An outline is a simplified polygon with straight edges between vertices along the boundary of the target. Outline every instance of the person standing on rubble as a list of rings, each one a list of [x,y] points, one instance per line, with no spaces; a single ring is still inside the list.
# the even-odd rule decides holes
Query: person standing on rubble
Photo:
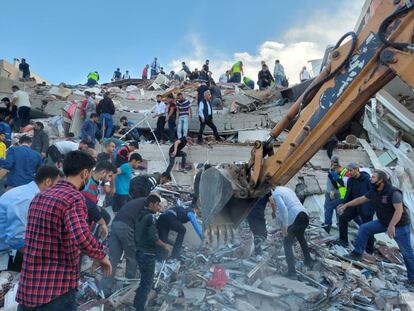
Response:
[[[259,90],[263,90],[270,86],[274,80],[274,79],[269,70],[266,64],[264,64],[258,74],[258,82]]]
[[[306,66],[304,66],[301,71],[299,77],[301,82],[304,82],[310,79],[311,78],[310,74],[307,69]]]
[[[160,238],[164,243],[168,243],[168,237],[171,230],[177,233],[170,259],[177,259],[180,257],[182,246],[186,232],[186,228],[183,224],[187,223],[190,221],[195,231],[202,241],[204,238],[203,231],[201,225],[197,222],[196,215],[197,210],[195,208],[189,209],[182,206],[177,205],[167,210],[160,215],[157,221],[157,225],[158,233]]]
[[[175,159],[176,157],[180,157],[182,158],[181,163],[181,169],[186,169],[186,158],[187,154],[183,151],[181,150],[186,146],[187,142],[187,141],[186,137],[182,137],[174,142],[174,144],[170,146],[169,151],[169,164],[165,172],[170,175],[173,167],[175,163]]]
[[[32,201],[29,209],[22,269],[16,299],[19,304],[18,311],[39,310],[76,310],[76,291],[80,277],[80,255],[85,254],[95,260],[93,267],[101,266],[105,275],[110,275],[112,271],[111,263],[102,246],[92,235],[87,224],[87,210],[84,198],[79,190],[89,178],[95,162],[91,156],[81,151],[74,151],[67,154],[63,164],[63,169],[66,179],[57,183],[54,187],[48,189],[38,194]]]
[[[115,193],[113,197],[113,203],[112,208],[114,212],[118,212],[124,204],[128,202],[131,198],[129,194],[130,188],[130,181],[133,175],[133,170],[138,168],[141,162],[142,162],[142,158],[140,154],[136,153],[132,153],[129,158],[128,164],[127,162],[119,166],[117,174],[115,178]]]
[[[345,247],[348,247],[348,224],[351,220],[355,220],[360,225],[372,221],[375,212],[371,201],[363,204],[346,208],[339,217],[339,237],[338,244]],[[347,167],[350,177],[347,182],[346,194],[343,202],[346,203],[367,193],[371,187],[369,174],[364,171],[360,171],[359,164],[352,162]],[[373,253],[374,249],[374,238],[370,237],[367,244],[366,251],[369,253]],[[341,208],[341,204],[337,207],[337,208]]]
[[[23,57],[21,60],[21,63],[19,65],[19,69],[22,73],[23,82],[24,81],[29,81],[30,79],[30,66]]]
[[[85,120],[91,119],[90,118],[90,117],[92,113],[96,113],[96,105],[95,98],[96,94],[94,92],[90,92],[86,93],[85,91],[85,95],[87,96],[87,99],[84,111],[85,115]]]
[[[34,133],[33,135],[31,148],[41,154],[42,158],[46,158],[46,156],[49,146],[49,137],[45,131],[44,130],[44,126],[42,122],[35,122],[34,129]]]
[[[162,241],[159,237],[156,225],[155,214],[159,212],[161,199],[157,194],[150,194],[146,200],[146,205],[140,212],[136,218],[135,223],[134,233],[136,248],[136,258],[141,276],[139,287],[137,288],[134,303],[135,311],[144,311],[148,295],[152,287],[155,271],[156,249],[157,246],[162,248],[169,254],[171,250],[170,246]]]
[[[122,77],[123,80],[127,80],[130,79],[130,75],[128,70],[127,69],[125,73]]]
[[[148,72],[149,66],[148,64],[143,68],[142,73],[142,78],[143,80],[147,80],[148,78]]]
[[[153,118],[157,118],[156,131],[156,136],[157,140],[161,143],[164,143],[164,130],[166,119],[167,111],[167,107],[164,101],[162,101],[162,96],[157,94],[156,99],[156,104],[151,111],[153,115]]]
[[[120,68],[117,68],[114,72],[112,79],[112,81],[117,81],[121,80],[122,74],[120,70]]]
[[[81,129],[81,139],[87,142],[89,147],[91,148],[95,148],[96,141],[96,137],[99,131],[97,123],[98,123],[98,116],[96,113],[92,113],[89,119],[84,122]]]
[[[99,117],[99,121],[102,128],[104,127],[105,128],[104,133],[104,138],[108,138],[112,136],[113,128],[113,116],[115,113],[115,106],[112,100],[112,95],[108,92],[106,92],[103,99],[101,100],[97,106],[96,111]]]
[[[309,217],[306,210],[303,206],[293,190],[289,188],[281,186],[277,186],[272,192],[272,197],[277,209],[278,218],[282,227],[282,231],[284,248],[288,269],[286,277],[292,278],[296,278],[295,257],[294,259],[293,246],[295,237],[299,243],[303,253],[305,260],[304,262],[306,266],[313,267],[313,261],[310,255],[307,242],[304,235],[305,231],[309,224]]]
[[[159,65],[157,61],[157,57],[155,57],[153,62],[151,64],[151,79],[157,76],[159,71],[160,66]]]
[[[15,131],[19,131],[24,127],[29,124],[30,119],[31,105],[28,93],[22,90],[20,90],[18,86],[14,85],[12,88],[13,94],[11,103],[12,105],[17,107],[17,118],[14,123]]]
[[[274,75],[276,86],[281,87],[283,86],[283,82],[285,78],[285,74],[284,67],[281,65],[279,59],[275,60]]]
[[[203,143],[203,134],[206,124],[210,127],[214,134],[216,141],[221,141],[222,139],[219,135],[216,127],[214,123],[213,122],[213,110],[211,104],[211,100],[212,96],[210,91],[208,90],[204,92],[204,100],[202,100],[199,104],[199,108],[198,112],[200,124],[200,129],[198,135],[198,143],[201,144]]]
[[[174,143],[176,136],[176,127],[177,107],[175,99],[173,94],[169,94],[167,97],[167,105],[168,103],[166,122],[167,120],[168,126],[168,134],[170,143]]]
[[[241,82],[241,78],[244,74],[242,61],[237,61],[232,67],[230,71],[230,73],[231,77],[229,82],[235,83],[239,83]]]
[[[188,135],[188,131],[189,123],[192,117],[191,105],[190,101],[186,98],[185,99],[182,93],[178,93],[177,95],[177,99],[176,106],[177,106],[176,119],[178,120],[177,129],[177,135],[178,139],[189,136]]]
[[[402,191],[392,185],[386,172],[379,170],[375,170],[371,177],[371,188],[369,192],[341,206],[340,210],[344,211],[349,207],[361,205],[370,201],[373,203],[375,210],[377,219],[361,225],[359,228],[357,237],[354,246],[354,250],[350,253],[349,258],[353,260],[362,260],[364,251],[368,242],[368,239],[379,233],[387,233],[390,239],[394,239],[398,246],[403,257],[407,271],[408,278],[407,285],[414,286],[414,252],[411,243],[410,217],[407,208],[404,204]]]
[[[258,200],[252,209],[247,217],[247,219],[250,229],[253,234],[254,239],[255,255],[258,256],[258,260],[263,255],[263,251],[261,247],[262,243],[267,240],[267,235],[265,215],[265,209],[269,201],[272,208],[272,219],[276,218],[276,208],[274,203],[271,197],[271,191]]]
[[[182,69],[189,77],[191,74],[191,72],[189,68],[184,61],[183,63],[182,61]]]
[[[328,173],[327,185],[326,187],[324,209],[324,220],[323,227],[329,234],[332,226],[332,221],[333,213],[336,209],[339,204],[343,203],[346,193],[346,182],[350,176],[347,168],[343,168],[339,163],[339,158],[336,156],[332,156],[330,169]],[[337,220],[339,223],[339,217],[337,214]]]

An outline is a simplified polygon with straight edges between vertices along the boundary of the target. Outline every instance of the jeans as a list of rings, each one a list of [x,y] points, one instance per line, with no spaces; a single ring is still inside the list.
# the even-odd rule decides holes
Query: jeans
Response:
[[[91,87],[96,85],[98,82],[96,80],[89,78],[86,84],[86,86],[87,86]]]
[[[113,271],[111,276],[103,278],[101,282],[101,288],[106,292],[112,289],[112,285],[116,272],[116,268],[120,261],[121,257],[124,252],[126,260],[126,265],[125,278],[132,279],[136,277],[137,265],[135,255],[136,257],[136,247],[134,239],[134,230],[129,226],[125,223],[121,221],[113,221],[111,228],[111,234],[109,240],[109,246],[108,255],[113,268]]]
[[[220,140],[220,136],[219,135],[216,127],[212,120],[212,116],[209,116],[205,118],[205,119],[203,123],[202,120],[199,116],[200,126],[200,127],[198,135],[198,142],[201,143],[203,142],[203,138],[202,136],[206,125],[207,125],[212,129],[216,140]]]
[[[177,127],[177,135],[178,139],[182,138],[183,137],[187,137],[188,133],[189,117],[188,115],[184,115],[179,117]]]
[[[405,225],[407,226],[395,227],[395,235],[394,240],[396,241],[404,260],[407,270],[408,280],[414,280],[414,253],[411,244],[410,225]],[[360,226],[358,231],[358,235],[355,243],[354,252],[359,254],[363,254],[365,248],[369,238],[375,235],[375,234],[382,233],[387,231],[387,226],[381,224],[378,220],[374,220]]]
[[[76,298],[76,289],[71,289],[66,293],[56,298],[50,302],[46,304],[36,307],[26,307],[22,305],[19,305],[17,309],[19,311],[57,311],[55,310],[64,311],[76,311],[77,309]]]
[[[309,218],[307,214],[301,211],[297,216],[293,224],[288,227],[288,235],[284,239],[283,244],[284,242],[284,249],[289,272],[293,272],[297,270],[295,270],[295,260],[293,252],[293,244],[295,237],[299,243],[303,253],[305,261],[305,263],[311,261],[311,259],[308,247],[307,242],[304,235],[306,229],[309,224]]]
[[[352,220],[360,217],[362,221],[361,224],[367,223],[373,220],[374,212],[373,208],[369,205],[364,204],[363,206],[356,206],[348,207],[339,218],[339,240],[348,245],[348,223]],[[368,240],[366,250],[368,253],[372,253],[374,250],[374,238],[372,235]]]
[[[186,229],[184,226],[173,213],[168,212],[163,214],[159,217],[157,222],[157,226],[159,234],[159,238],[165,243],[168,243],[168,237],[170,230],[175,231],[177,235],[173,248],[171,256],[173,258],[178,258],[180,254],[186,231]]]
[[[186,164],[186,158],[187,154],[183,151],[179,151],[175,154],[177,155],[174,157],[170,155],[169,158],[169,164],[166,170],[167,173],[170,174],[175,162],[175,158],[177,157],[181,157],[182,158],[181,163],[181,168],[184,169]]]
[[[258,85],[260,90],[266,89],[270,84],[267,80],[264,80],[262,79],[258,81]]]
[[[157,76],[157,73],[155,69],[151,69],[150,72],[150,74],[151,80],[152,78]]]
[[[330,195],[326,193],[325,195],[324,212],[324,224],[327,225],[331,226],[332,224],[332,222],[333,212],[336,211],[336,207],[343,202],[342,201],[341,199],[336,199],[332,200],[329,196]],[[338,220],[339,220],[338,216],[337,219]]]
[[[282,86],[283,84],[284,76],[282,75],[275,75],[275,82],[277,86]]]
[[[164,116],[159,116],[157,120],[156,131],[155,133],[158,141],[159,141],[163,140],[164,134],[164,130],[166,119],[166,117]]]
[[[18,108],[17,113],[16,127],[19,131],[21,127],[24,127],[29,124],[30,120],[30,114],[31,108],[29,107],[23,106]]]
[[[231,81],[229,82],[236,83],[240,83],[241,81],[241,73],[239,72],[235,72],[234,74],[233,72],[231,79],[230,79]]]
[[[170,118],[168,121],[168,134],[170,142],[174,142],[175,141],[176,129],[175,131],[176,123],[176,118]]]
[[[105,128],[104,137],[107,138],[111,137],[112,136],[113,126],[113,117],[111,114],[107,113],[101,113],[99,117],[101,126],[103,126],[105,122]]]
[[[151,254],[145,253],[141,250],[138,250],[136,254],[136,259],[138,264],[141,277],[140,283],[138,288],[137,288],[135,297],[134,302],[134,306],[136,309],[136,311],[143,311],[145,306],[148,295],[152,288],[155,270],[155,254]]]
[[[254,89],[255,85],[254,81],[253,80],[249,80],[251,81],[247,81],[249,82],[246,84],[250,89]]]

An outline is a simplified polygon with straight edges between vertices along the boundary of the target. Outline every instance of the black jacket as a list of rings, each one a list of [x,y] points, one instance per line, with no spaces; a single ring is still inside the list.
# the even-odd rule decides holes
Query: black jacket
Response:
[[[266,80],[270,82],[270,81],[274,81],[274,79],[272,75],[269,70],[260,70],[258,74],[258,80]]]
[[[113,115],[115,112],[115,107],[113,102],[112,99],[108,98],[103,98],[99,103],[97,107],[97,112],[99,116],[102,113],[107,113]]]
[[[34,135],[32,140],[32,144],[31,148],[36,151],[40,153],[46,153],[49,147],[49,139],[48,135],[43,131],[45,130],[34,130]]]

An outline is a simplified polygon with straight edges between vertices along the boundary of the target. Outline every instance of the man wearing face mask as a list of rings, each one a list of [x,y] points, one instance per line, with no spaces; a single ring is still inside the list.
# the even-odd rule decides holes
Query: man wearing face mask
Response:
[[[414,283],[414,252],[411,245],[410,218],[405,205],[404,207],[402,192],[391,184],[387,175],[384,171],[376,170],[372,175],[371,179],[372,189],[364,195],[357,198],[343,205],[341,209],[345,210],[346,208],[363,204],[370,201],[374,204],[377,219],[364,224],[359,227],[357,238],[354,246],[354,250],[350,253],[349,258],[353,260],[362,260],[363,255],[368,239],[376,234],[386,232],[388,236],[396,241],[404,260],[407,270],[408,279],[407,284],[413,287]]]
[[[19,304],[18,310],[22,311],[29,310],[58,310],[63,308],[67,310],[76,310],[76,291],[80,275],[80,255],[85,254],[94,259],[94,267],[101,266],[105,275],[110,275],[112,271],[112,266],[101,245],[93,236],[90,231],[86,220],[87,216],[87,210],[84,198],[79,190],[87,181],[95,164],[94,159],[87,153],[80,151],[72,151],[66,155],[63,164],[63,169],[66,179],[57,183],[55,186],[40,193],[32,200],[28,214],[28,220],[25,238],[25,249],[16,300]]]

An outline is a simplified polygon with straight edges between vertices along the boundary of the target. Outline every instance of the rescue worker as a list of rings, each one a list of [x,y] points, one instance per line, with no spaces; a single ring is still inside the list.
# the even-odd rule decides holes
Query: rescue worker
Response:
[[[244,75],[243,66],[243,65],[242,61],[237,61],[232,67],[230,71],[231,75],[230,81],[228,82],[236,83],[240,83],[241,81],[241,76]]]
[[[165,243],[168,243],[168,237],[170,230],[175,231],[177,235],[171,255],[171,258],[179,258],[181,251],[183,241],[186,233],[186,229],[183,224],[190,221],[200,239],[204,239],[202,228],[198,222],[195,215],[196,209],[187,209],[182,206],[177,205],[174,207],[169,209],[160,215],[157,222],[157,227],[160,239]]]
[[[96,85],[97,84],[98,84],[99,79],[99,75],[97,71],[93,71],[95,72],[90,72],[87,76],[87,80],[88,78],[86,85],[87,86],[91,87]]]

